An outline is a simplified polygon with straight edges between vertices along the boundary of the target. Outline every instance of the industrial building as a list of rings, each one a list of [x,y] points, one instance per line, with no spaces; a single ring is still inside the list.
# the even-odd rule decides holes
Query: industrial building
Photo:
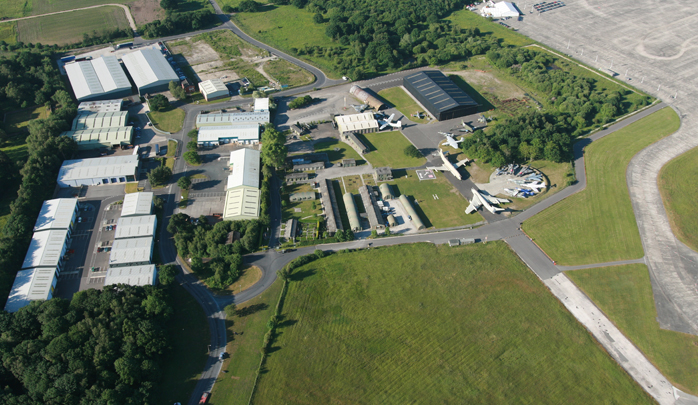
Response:
[[[131,266],[109,268],[104,282],[104,286],[119,284],[123,284],[137,286],[155,285],[157,281],[157,269],[155,264],[147,264],[149,265]]]
[[[202,127],[198,130],[197,145],[205,147],[217,146],[221,144],[235,143],[251,145],[255,145],[259,143],[259,134],[260,130],[258,124],[242,124],[233,126],[206,126]]]
[[[333,186],[330,179],[325,179],[320,182],[320,190],[322,207],[324,212],[327,232],[332,236],[338,230],[344,230],[340,219],[340,215]]]
[[[301,172],[297,173],[292,173],[285,176],[285,181],[287,185],[290,185],[300,183],[305,183],[309,182],[310,178],[308,173],[306,172]]]
[[[82,130],[68,131],[61,133],[61,136],[66,136],[72,138],[77,144],[79,150],[87,150],[109,148],[107,149],[133,144],[133,127],[129,126],[121,127],[98,128]]]
[[[22,270],[37,268],[47,268],[54,269],[60,273],[64,262],[64,258],[69,244],[68,230],[44,230],[46,231],[35,232],[32,237],[28,251],[21,267]]]
[[[343,139],[349,145],[360,154],[368,153],[369,151],[368,147],[366,147],[364,143],[357,137],[355,133],[349,132],[344,134]]]
[[[255,219],[259,217],[260,211],[260,151],[253,149],[245,148],[231,152],[230,159],[231,174],[227,178],[226,195],[224,207],[223,218],[227,220]]]
[[[115,156],[85,159],[69,160],[64,161],[59,171],[57,182],[60,187],[74,187],[131,182],[137,180],[137,175],[139,163],[137,155],[127,155],[123,156]]]
[[[341,164],[342,167],[356,167],[356,160],[353,158],[348,158],[346,159],[342,159]]]
[[[409,199],[403,194],[399,196],[399,200],[403,206],[408,215],[410,219],[418,230],[426,229],[424,225]]]
[[[286,223],[286,225],[284,231],[284,237],[286,241],[288,241],[294,238],[297,233],[297,227],[298,221],[294,218],[290,218]]]
[[[123,99],[111,99],[113,100],[89,101],[81,102],[78,106],[78,113],[85,111],[89,111],[97,113],[102,112],[112,112],[121,111],[123,103]]]
[[[353,195],[348,192],[343,195],[343,199],[345,207],[351,230],[354,232],[358,232],[362,229],[359,215],[354,199]]]
[[[140,192],[136,193],[132,193],[126,194],[123,202],[121,216],[122,217],[149,215],[152,213],[154,196],[153,192]]]
[[[141,216],[132,216],[122,217],[118,219],[114,238],[116,239],[137,238],[151,236],[155,236],[155,232],[157,224],[156,215],[145,215]]]
[[[112,56],[105,56],[95,59],[84,61],[69,63],[64,66],[66,72],[77,101],[85,101],[111,99],[126,97],[130,96],[132,92],[132,86],[116,57]]]
[[[123,55],[122,60],[125,66],[136,85],[138,89],[139,95],[151,94],[168,90],[170,81],[176,81],[178,84],[180,79],[159,49],[149,48],[145,48]]]
[[[232,126],[244,124],[253,124],[264,125],[270,121],[270,115],[269,111],[262,111],[258,112],[249,112],[227,113],[218,113],[198,114],[196,120],[196,129],[207,126]]]
[[[17,272],[13,285],[5,305],[4,310],[11,313],[16,312],[21,308],[27,305],[32,301],[39,300],[44,301],[52,298],[57,282],[57,273],[55,268],[35,268],[27,270],[21,270]]]
[[[150,237],[131,238],[121,239],[115,239],[110,253],[109,262],[109,267],[120,267],[144,265],[149,265],[152,258],[154,239],[151,235]]]
[[[90,111],[79,111],[77,117],[73,120],[73,124],[71,130],[80,130],[115,127],[125,127],[129,121],[129,115],[128,111],[95,112]]]
[[[323,161],[320,161],[316,162],[307,163],[299,164],[294,164],[291,169],[295,172],[301,172],[314,171],[323,170],[325,167],[325,162]]]
[[[33,231],[36,232],[51,230],[68,230],[67,238],[70,236],[78,214],[78,198],[59,198],[45,201],[44,202],[34,226]]]
[[[311,191],[312,192],[303,192],[291,193],[289,196],[289,201],[292,202],[308,201],[317,199],[316,198],[316,193]]]
[[[254,111],[257,112],[269,112],[270,108],[270,103],[269,98],[256,98],[254,101]]]
[[[346,135],[350,133],[368,133],[377,132],[379,129],[379,124],[372,113],[363,113],[359,114],[343,115],[334,117],[340,135]]]
[[[360,195],[361,195],[364,208],[368,217],[370,226],[372,230],[382,229],[385,228],[385,223],[383,219],[382,214],[377,204],[376,198],[373,193],[372,186],[366,185],[359,188]]]
[[[393,179],[392,172],[390,167],[380,167],[374,169],[374,179],[376,182],[389,181]]]
[[[383,108],[384,104],[377,98],[363,89],[356,85],[354,85],[350,88],[349,92],[356,97],[363,103],[376,110],[377,111]]]
[[[520,13],[516,6],[513,3],[504,1],[496,3],[489,1],[486,6],[487,7],[482,8],[481,13],[482,17],[503,18],[513,18],[518,17]]]
[[[386,183],[382,183],[379,187],[380,192],[383,200],[390,200],[394,198],[396,198],[395,197],[391,190],[390,186]]]
[[[475,114],[479,105],[475,100],[462,90],[446,76],[442,72],[434,70],[425,70],[404,77],[403,84],[413,97],[439,121],[447,120],[471,114]]]
[[[223,82],[219,79],[211,79],[198,83],[199,90],[205,99],[208,101],[229,97],[229,91]]]

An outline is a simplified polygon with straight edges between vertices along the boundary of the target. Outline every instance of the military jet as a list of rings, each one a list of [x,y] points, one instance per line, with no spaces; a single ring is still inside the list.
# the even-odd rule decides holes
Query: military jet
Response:
[[[400,129],[402,126],[401,121],[396,121],[398,122],[394,123],[392,121],[395,115],[394,113],[387,118],[387,121],[382,121],[380,120],[378,121],[381,126],[379,129],[381,131],[389,126],[393,128]]]

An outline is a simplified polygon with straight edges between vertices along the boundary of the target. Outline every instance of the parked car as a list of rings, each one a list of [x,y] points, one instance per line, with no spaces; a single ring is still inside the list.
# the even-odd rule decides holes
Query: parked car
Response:
[[[199,402],[200,405],[202,404],[206,404],[209,398],[210,394],[209,392],[204,392]]]

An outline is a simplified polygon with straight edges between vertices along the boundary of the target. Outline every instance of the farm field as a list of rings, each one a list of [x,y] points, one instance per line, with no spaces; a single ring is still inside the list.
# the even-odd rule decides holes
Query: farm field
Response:
[[[16,18],[33,15],[38,15],[79,8],[105,4],[128,4],[133,2],[133,0],[62,0],[58,1],[54,0],[33,0],[29,1],[23,0],[4,0],[2,8],[0,10],[0,17]]]
[[[392,131],[388,132],[381,132],[357,135],[365,144],[369,151],[364,157],[375,167],[382,167],[386,166],[395,169],[407,168],[420,166],[427,162],[425,158],[415,158],[407,156],[403,153],[404,149],[413,144],[399,131]]]
[[[365,163],[365,160],[349,145],[334,138],[317,142],[313,145],[315,153],[327,153],[331,163],[335,164],[339,162],[343,159],[347,159],[352,158],[356,160],[357,166]]]
[[[645,264],[628,265],[573,271],[566,273],[595,303],[611,320],[648,358],[672,383],[682,390],[694,395],[698,394],[698,381],[695,377],[698,373],[698,337],[692,335],[661,329],[656,320],[657,315],[648,270]]]
[[[442,174],[437,172],[435,180],[419,181],[415,171],[399,171],[393,171],[394,179],[387,182],[392,188],[396,196],[404,194],[417,202],[412,204],[427,228],[446,228],[472,224],[482,221],[483,219],[479,213],[465,214],[465,210],[470,203],[454,188]],[[433,195],[438,196],[436,200]]]
[[[66,45],[81,42],[84,34],[90,34],[94,31],[100,32],[105,29],[121,29],[128,28],[129,24],[121,7],[101,7],[97,8],[23,20],[17,22],[18,38],[21,42],[41,43],[47,45]],[[76,25],[76,21],[81,22]]]
[[[405,118],[413,122],[423,124],[429,121],[426,117],[426,113],[410,96],[402,87],[394,87],[379,91],[378,95],[396,108],[403,114]],[[420,111],[425,114],[425,118],[420,118],[422,119],[410,116],[417,112]]]
[[[607,403],[652,403],[651,399],[611,358],[502,241],[454,248],[424,244],[365,250],[353,253],[335,254],[297,269],[285,299],[279,328],[253,398],[254,404],[361,403],[401,404],[412,403],[592,403],[602,396]]]
[[[184,111],[178,108],[171,107],[166,111],[159,112],[153,111],[148,113],[154,126],[163,131],[175,133],[181,130],[184,121],[185,113]]]
[[[676,131],[680,124],[679,118],[673,110],[667,107],[606,137],[594,142],[585,149],[585,159],[587,178],[586,189],[569,197],[523,223],[524,230],[553,260],[562,265],[578,265],[641,258],[643,254],[640,238],[628,193],[625,176],[628,163],[634,155],[647,146]]]
[[[681,242],[698,251],[698,218],[695,214],[695,203],[698,199],[698,192],[695,186],[695,180],[698,176],[698,149],[694,149],[673,160],[663,167],[659,175],[658,184],[673,232]]]

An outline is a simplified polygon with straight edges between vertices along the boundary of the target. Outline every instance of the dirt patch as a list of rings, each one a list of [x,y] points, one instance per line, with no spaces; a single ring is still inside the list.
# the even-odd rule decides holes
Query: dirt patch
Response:
[[[136,0],[128,5],[131,11],[131,13],[137,26],[143,25],[152,21],[165,18],[165,11],[161,8],[158,0]]]
[[[186,38],[169,42],[167,44],[172,54],[180,55],[185,59],[188,64],[192,66],[200,64],[219,60],[219,55],[213,48],[204,41],[200,41],[192,42],[191,36]]]
[[[208,71],[204,73],[196,73],[197,77],[202,81],[213,79],[217,78],[222,80],[225,84],[226,83],[238,80],[240,78],[236,72],[232,70],[221,69],[223,70],[218,70]]]

